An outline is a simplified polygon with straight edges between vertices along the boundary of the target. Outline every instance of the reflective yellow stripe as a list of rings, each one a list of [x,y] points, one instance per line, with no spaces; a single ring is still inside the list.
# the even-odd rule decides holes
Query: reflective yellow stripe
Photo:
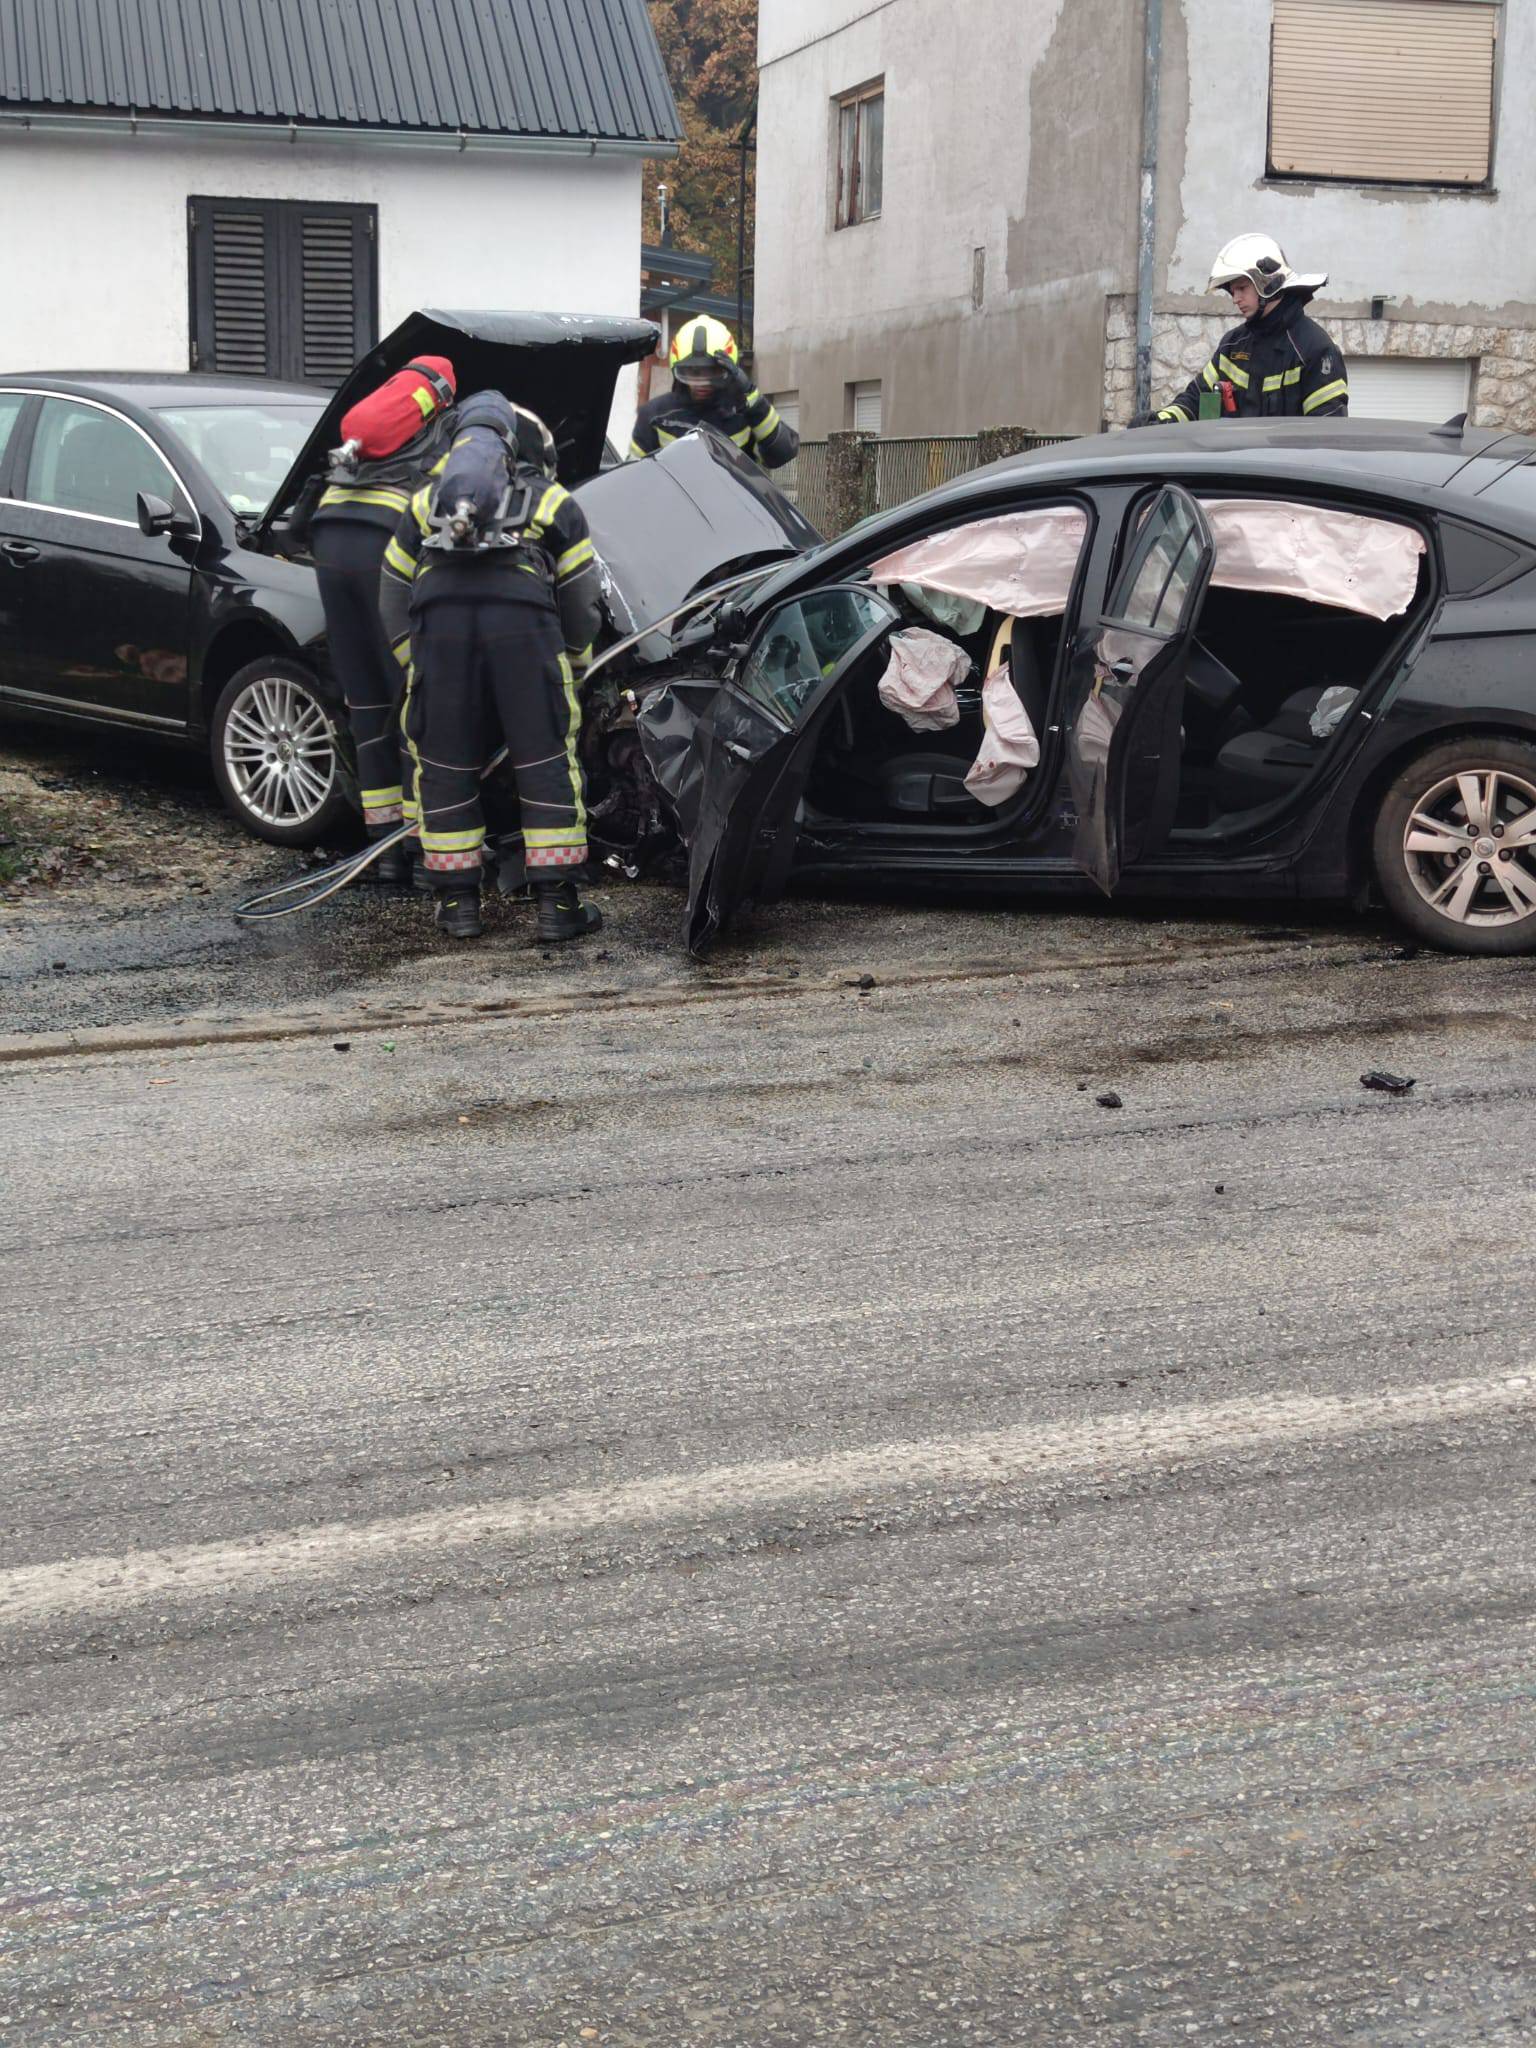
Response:
[[[582,674],[590,664],[594,653],[594,643],[589,643],[583,648],[571,653],[569,657],[574,671],[578,674]]]
[[[529,847],[549,847],[582,844],[587,836],[584,823],[578,823],[570,827],[554,828],[524,828],[524,837]]]
[[[1340,379],[1328,384],[1306,398],[1302,409],[1304,414],[1308,414],[1341,397],[1347,398],[1348,390],[1347,380]]]
[[[1233,382],[1236,387],[1245,390],[1250,386],[1250,375],[1231,361],[1225,354],[1220,354],[1217,360],[1220,371]]]
[[[1201,374],[1207,388],[1214,390],[1219,382],[1215,364],[1209,361]]]
[[[1286,387],[1293,387],[1301,381],[1301,368],[1297,366],[1281,374],[1266,377],[1263,384],[1263,390],[1267,395]]]
[[[435,398],[431,391],[423,387],[418,387],[413,391],[412,396],[424,418],[430,418],[435,410]]]
[[[403,800],[403,786],[398,785],[376,789],[362,789],[359,796],[366,807],[377,808],[401,804]]]
[[[423,846],[431,850],[446,852],[471,850],[484,842],[485,827],[453,832],[443,832],[424,826],[421,834]]]
[[[629,451],[629,460],[644,459],[650,451],[641,448],[637,440],[632,439]]]
[[[392,536],[386,547],[384,558],[384,567],[405,582],[414,581],[417,565],[415,559],[400,546],[398,540]]]
[[[561,580],[573,574],[596,556],[591,539],[584,539],[575,544],[559,557],[556,566],[556,579]]]
[[[778,430],[782,423],[776,409],[771,407],[764,420],[751,428],[752,437],[760,442],[765,440]]]
[[[358,486],[333,484],[322,495],[319,508],[356,504],[377,505],[399,512],[403,511],[409,501],[409,493],[384,487],[371,488]]]
[[[392,652],[397,663],[403,668],[408,668],[410,661],[410,639],[408,634],[392,644]]]
[[[1191,416],[1175,403],[1162,409],[1156,417],[1161,421],[1172,421],[1180,423],[1191,423]]]

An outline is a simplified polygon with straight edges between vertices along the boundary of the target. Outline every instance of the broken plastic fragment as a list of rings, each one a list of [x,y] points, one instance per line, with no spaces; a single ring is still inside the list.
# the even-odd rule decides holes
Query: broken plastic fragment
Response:
[[[1397,1095],[1405,1095],[1416,1086],[1416,1079],[1398,1076],[1385,1070],[1370,1070],[1360,1076],[1360,1083],[1365,1089]]]
[[[1097,1095],[1095,1099],[1098,1106],[1108,1109],[1118,1109],[1123,1107],[1122,1097],[1114,1090],[1107,1090]]]

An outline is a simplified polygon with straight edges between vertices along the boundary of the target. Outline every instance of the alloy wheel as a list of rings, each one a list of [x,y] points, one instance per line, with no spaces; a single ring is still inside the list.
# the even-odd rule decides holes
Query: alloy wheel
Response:
[[[1435,782],[1413,806],[1403,836],[1404,865],[1415,891],[1432,910],[1460,925],[1488,927],[1511,925],[1536,915],[1536,785],[1506,770],[1464,769]]]
[[[254,678],[237,696],[227,716],[223,741],[224,760],[235,794],[244,808],[267,824],[285,827],[301,826],[320,814],[334,790],[337,770],[336,745],[332,725],[316,697],[299,682],[280,676]]]

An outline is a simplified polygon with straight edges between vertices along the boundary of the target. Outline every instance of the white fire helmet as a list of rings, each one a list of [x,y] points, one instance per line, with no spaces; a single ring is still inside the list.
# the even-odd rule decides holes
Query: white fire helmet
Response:
[[[1279,244],[1267,235],[1250,233],[1236,237],[1223,247],[1212,267],[1209,283],[1210,290],[1226,289],[1239,280],[1251,281],[1264,303],[1289,290],[1318,291],[1327,281],[1327,273],[1304,275],[1292,271]]]

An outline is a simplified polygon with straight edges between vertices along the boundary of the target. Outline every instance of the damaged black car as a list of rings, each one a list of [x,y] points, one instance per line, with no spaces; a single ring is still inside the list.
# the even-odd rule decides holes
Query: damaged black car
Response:
[[[998,463],[812,548],[638,654],[628,682],[637,742],[687,852],[688,946],[699,953],[747,907],[797,885],[892,885],[1028,895],[1093,887],[1118,895],[1381,900],[1417,939],[1465,954],[1536,950],[1536,441],[1482,429],[1343,421],[1216,424],[1094,438]],[[588,484],[582,498],[620,586],[636,528],[605,517],[618,475]],[[695,447],[761,511],[773,488]],[[701,532],[695,580],[729,572],[734,556]],[[665,458],[651,458],[623,486],[664,492]]]

